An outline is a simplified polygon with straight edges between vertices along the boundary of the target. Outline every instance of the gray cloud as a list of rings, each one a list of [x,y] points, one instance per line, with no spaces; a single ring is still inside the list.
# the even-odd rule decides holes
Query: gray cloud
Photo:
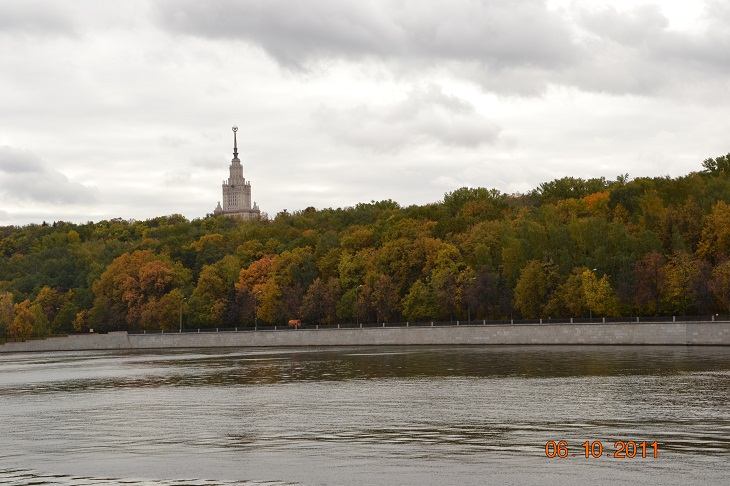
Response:
[[[468,79],[486,90],[504,94],[541,95],[549,85],[573,86],[588,91],[622,94],[657,94],[665,90],[687,90],[687,84],[699,82],[712,87],[724,80],[706,78],[707,74],[726,74],[730,69],[730,33],[721,19],[728,19],[727,8],[720,3],[711,4],[707,31],[699,33],[673,31],[659,6],[647,5],[623,12],[610,7],[589,10],[576,3],[566,11],[550,10],[544,0],[500,0],[485,2],[457,0],[448,3],[437,1],[402,1],[349,2],[338,0],[312,0],[305,2],[275,2],[259,0],[205,2],[158,0],[157,21],[171,32],[204,38],[241,40],[258,46],[286,68],[297,71],[317,70],[334,61],[356,62],[369,59],[385,63],[398,76],[441,70],[462,79]]]
[[[505,191],[526,191],[547,180],[561,176],[680,175],[699,168],[700,160],[727,152],[730,57],[730,1],[704,0],[705,16],[696,22],[675,17],[687,4],[611,9],[587,0],[423,0],[335,0],[210,0],[9,1],[0,1],[0,93],[0,145],[33,148],[34,152],[3,148],[0,169],[0,220],[16,223],[35,218],[84,220],[123,216],[139,219],[178,212],[195,218],[213,210],[232,154],[230,125],[240,126],[238,141],[247,179],[252,179],[254,198],[267,213],[326,205],[351,205],[372,199],[393,198],[405,203],[427,203],[462,185],[497,187]]]
[[[522,69],[550,69],[575,63],[576,46],[572,42],[568,24],[557,14],[548,10],[542,0],[476,2],[465,0],[457,0],[447,3],[435,0],[414,2],[348,2],[337,0],[315,0],[304,2],[272,2],[264,0],[220,1],[213,4],[194,1],[176,1],[160,0],[156,17],[163,27],[176,33],[207,38],[237,39],[258,45],[284,67],[294,70],[316,69],[322,61],[375,59],[395,64],[394,69],[399,70],[405,60],[409,70],[416,64],[422,69],[452,63],[451,68],[473,72],[472,64],[489,69],[492,77],[510,76],[512,71]],[[528,83],[524,81],[516,85],[507,82],[500,87],[502,91],[513,91]],[[544,85],[544,75],[531,81],[541,89]]]
[[[0,33],[41,35],[41,36],[62,34],[63,35],[75,35],[76,27],[68,14],[69,10],[59,3],[50,3],[40,0],[24,0],[19,2],[6,1],[0,3]]]
[[[96,191],[79,183],[72,182],[63,174],[45,165],[41,159],[33,153],[6,146],[0,146],[0,194],[12,200],[60,204],[91,203],[96,200]]]
[[[446,146],[473,148],[485,143],[493,143],[497,138],[500,130],[498,126],[478,114],[470,103],[456,97],[444,94],[440,88],[434,85],[423,88],[413,89],[403,101],[385,106],[359,106],[343,109],[324,106],[315,114],[315,118],[322,129],[338,141],[357,147],[363,147],[378,152],[398,151],[408,146],[436,143]]]
[[[652,42],[652,38],[658,35],[663,35],[669,25],[669,21],[662,13],[659,5],[644,5],[627,12],[620,12],[612,7],[604,7],[599,10],[581,10],[579,14],[583,26],[604,40],[615,42],[619,44],[640,47],[648,42]]]
[[[677,93],[691,91],[695,94],[704,90],[713,92],[715,102],[722,101],[717,96],[716,87],[725,85],[725,79],[730,70],[730,33],[720,20],[725,13],[716,9],[707,9],[707,14],[713,12],[712,17],[706,19],[704,32],[674,31],[658,5],[643,5],[627,11],[619,11],[611,7],[604,7],[598,10],[578,10],[579,25],[592,35],[585,43],[587,48],[584,60],[580,66],[565,73],[564,83],[573,84],[590,91],[601,91],[619,94],[625,93],[651,95],[667,92]]]
[[[43,164],[41,158],[30,152],[17,149],[7,146],[0,146],[0,173],[4,173],[9,175],[16,174],[36,173],[43,171]]]

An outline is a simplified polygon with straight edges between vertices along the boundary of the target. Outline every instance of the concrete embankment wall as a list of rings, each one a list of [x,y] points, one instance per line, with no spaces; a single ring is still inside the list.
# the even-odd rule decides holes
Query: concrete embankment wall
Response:
[[[542,325],[538,324],[471,326],[367,328],[347,329],[315,329],[205,333],[128,334],[124,332],[100,334],[79,335],[0,345],[0,352],[138,349],[216,347],[351,346],[376,345],[610,345],[717,345],[730,346],[730,322],[688,322],[684,323],[645,323],[561,324]]]

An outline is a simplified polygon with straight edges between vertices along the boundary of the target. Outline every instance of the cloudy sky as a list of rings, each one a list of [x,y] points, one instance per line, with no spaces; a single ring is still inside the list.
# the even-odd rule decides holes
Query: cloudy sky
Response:
[[[192,219],[210,214],[221,197],[221,181],[227,178],[232,149],[231,125],[238,125],[240,159],[258,205],[271,216],[284,209],[341,207],[390,198],[404,205],[435,202],[461,186],[496,188],[506,193],[525,192],[546,181],[565,176],[594,177],[682,175],[698,169],[705,158],[730,153],[730,3],[724,0],[689,1],[453,0],[318,0],[296,1],[254,0],[73,0],[0,0],[0,225],[21,225],[59,220],[81,222],[112,218],[144,219],[178,212]]]

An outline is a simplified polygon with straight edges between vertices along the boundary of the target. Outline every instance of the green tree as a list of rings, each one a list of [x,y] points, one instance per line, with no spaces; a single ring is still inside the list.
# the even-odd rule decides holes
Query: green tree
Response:
[[[530,193],[530,196],[538,200],[542,204],[553,204],[565,199],[580,199],[595,193],[602,192],[610,187],[614,184],[602,177],[585,180],[579,178],[569,177],[566,177],[549,182],[541,183],[538,188]]]
[[[518,281],[514,291],[514,296],[515,306],[520,312],[524,318],[530,319],[543,317],[543,310],[548,303],[556,285],[556,272],[553,264],[534,260],[530,260],[522,270]]]
[[[709,158],[703,161],[702,165],[707,173],[714,175],[723,174],[730,174],[730,152],[726,155],[717,157],[718,158]]]
[[[195,289],[190,298],[189,306],[191,310],[191,319],[194,327],[235,327],[236,323],[231,321],[230,317],[231,309],[236,307],[239,296],[235,291],[235,284],[240,276],[241,267],[237,258],[232,255],[227,255],[214,264],[203,266]]]
[[[584,290],[584,273],[587,269],[584,267],[575,267],[565,281],[558,285],[556,289],[552,294],[549,303],[545,310],[549,315],[559,317],[582,317],[589,312],[587,307],[588,303]]]
[[[37,337],[41,337],[43,338],[48,337],[51,333],[50,323],[46,315],[43,310],[39,304],[32,305],[33,321],[33,335]]]
[[[416,280],[412,285],[402,302],[404,317],[409,321],[422,321],[431,319],[438,314],[436,299],[429,287],[420,280]]]
[[[139,319],[141,327],[145,329],[155,329],[170,330],[177,329],[179,325],[179,310],[184,298],[181,290],[177,288],[173,288],[170,292],[163,294],[159,298],[155,297],[150,297],[142,309],[140,315]]]
[[[39,292],[34,302],[34,304],[39,306],[43,313],[47,322],[50,323],[54,321],[66,299],[66,294],[61,292],[57,289],[53,289],[46,285]]]
[[[463,306],[463,281],[466,279],[460,274],[465,270],[465,266],[462,261],[461,256],[457,248],[449,244],[444,244],[440,250],[436,259],[434,267],[431,273],[430,285],[436,298],[438,306],[438,317],[452,319]]]
[[[51,331],[57,333],[69,333],[73,331],[73,323],[77,313],[79,312],[79,308],[71,299],[73,295],[73,291],[69,291],[66,296],[67,298],[62,304],[56,315],[51,323]]]
[[[674,208],[669,208],[662,213],[658,225],[658,235],[661,240],[666,252],[670,253],[676,251],[694,252],[701,238],[703,214],[701,207],[695,202],[693,198],[689,198],[682,207]]]

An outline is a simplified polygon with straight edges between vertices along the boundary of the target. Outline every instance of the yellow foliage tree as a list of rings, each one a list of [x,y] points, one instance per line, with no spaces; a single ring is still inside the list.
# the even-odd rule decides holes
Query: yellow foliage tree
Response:
[[[176,289],[186,286],[191,280],[191,273],[179,263],[173,263],[167,255],[156,255],[150,250],[138,250],[131,253],[126,253],[115,259],[94,284],[93,289],[96,297],[92,316],[98,325],[113,329],[123,326],[133,328],[165,328],[165,322],[155,322],[151,316],[160,316],[164,308],[169,307],[167,303],[175,301],[174,296],[167,299],[164,298]]]
[[[614,316],[618,315],[618,300],[611,286],[608,275],[603,275],[599,280],[593,271],[587,269],[582,272],[582,290],[591,315],[606,316]]]
[[[13,295],[9,292],[3,290],[0,294],[0,326],[2,329],[2,335],[4,340],[6,340],[8,331],[13,322],[15,311],[15,305],[13,299]]]
[[[36,315],[33,306],[29,299],[15,305],[15,316],[8,330],[9,335],[16,340],[26,341],[26,340],[33,335],[35,319]]]
[[[697,251],[698,256],[705,258],[717,258],[721,256],[730,256],[730,205],[722,201],[718,201],[713,208],[709,216],[705,219],[705,223],[703,227],[700,241]]]

